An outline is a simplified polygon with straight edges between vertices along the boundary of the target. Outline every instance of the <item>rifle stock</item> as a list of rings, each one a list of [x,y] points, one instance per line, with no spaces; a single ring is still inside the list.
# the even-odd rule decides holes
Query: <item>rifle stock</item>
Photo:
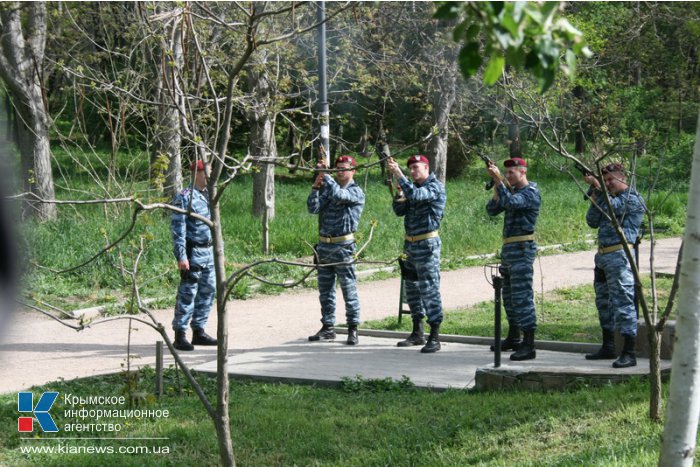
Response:
[[[393,175],[389,172],[387,179],[386,177],[385,183],[387,186],[393,200],[395,198],[394,187],[394,182]]]

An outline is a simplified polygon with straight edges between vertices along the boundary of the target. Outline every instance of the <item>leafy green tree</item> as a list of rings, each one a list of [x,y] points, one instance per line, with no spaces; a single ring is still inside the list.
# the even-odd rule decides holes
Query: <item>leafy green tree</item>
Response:
[[[459,66],[465,77],[470,77],[476,74],[482,63],[486,63],[483,79],[486,84],[494,84],[502,74],[506,64],[531,72],[538,82],[542,91],[549,89],[554,82],[556,73],[560,70],[569,75],[576,73],[577,55],[591,55],[580,33],[567,19],[559,15],[563,5],[559,2],[441,2],[435,17],[460,21],[454,31],[454,39],[463,44],[459,54]]]

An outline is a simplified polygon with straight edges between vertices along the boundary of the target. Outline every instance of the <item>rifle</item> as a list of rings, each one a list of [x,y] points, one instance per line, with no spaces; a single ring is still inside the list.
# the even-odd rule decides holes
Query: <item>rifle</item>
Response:
[[[476,151],[477,155],[485,164],[487,168],[492,164],[496,164],[493,160],[489,158],[485,155],[478,151]],[[489,190],[494,187],[494,182],[491,178],[486,182],[485,186],[485,190]]]
[[[391,195],[392,200],[397,200],[403,198],[402,191],[394,182],[394,177],[391,171],[387,170],[387,178],[385,179],[385,183],[387,186]],[[397,189],[395,193],[394,189],[395,185]]]
[[[491,159],[487,156],[479,151],[475,149],[477,155],[485,164],[487,168],[491,165],[496,165],[494,160]],[[489,190],[493,188],[495,180],[491,179],[485,183],[485,190]],[[502,175],[500,179],[509,190],[511,188],[509,182]]]
[[[589,169],[579,162],[578,161],[574,161],[574,166],[584,177],[589,176],[594,174],[589,170]],[[594,191],[593,186],[589,186],[589,188],[587,192],[583,197],[584,201],[589,200]]]
[[[380,159],[380,163],[382,170],[386,172],[386,177],[384,183],[388,188],[392,199],[396,198],[397,196],[394,191],[394,178],[392,174],[386,167],[386,160],[392,157],[386,150],[387,146],[383,138],[380,138],[375,145],[375,149]]]
[[[574,161],[574,165],[577,170],[585,177],[586,176],[592,175],[592,172],[582,164],[578,161]]]

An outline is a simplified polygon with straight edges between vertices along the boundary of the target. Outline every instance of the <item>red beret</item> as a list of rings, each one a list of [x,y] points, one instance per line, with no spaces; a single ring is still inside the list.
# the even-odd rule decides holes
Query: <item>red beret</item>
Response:
[[[356,166],[356,160],[352,157],[348,155],[344,155],[339,157],[338,157],[336,161],[336,166],[341,163],[349,163],[352,167]]]
[[[423,155],[417,155],[411,156],[407,161],[407,167],[410,167],[412,164],[417,163],[424,163],[429,166],[429,161],[427,157]]]
[[[201,159],[196,161],[196,165],[193,161],[193,163],[191,163],[190,168],[191,171],[195,171],[195,167],[197,171],[203,171],[205,170],[204,163]]]
[[[601,169],[601,173],[604,175],[610,172],[613,172],[624,173],[624,165],[621,163],[611,163]]]
[[[504,167],[527,167],[527,163],[524,159],[515,157],[504,161]]]

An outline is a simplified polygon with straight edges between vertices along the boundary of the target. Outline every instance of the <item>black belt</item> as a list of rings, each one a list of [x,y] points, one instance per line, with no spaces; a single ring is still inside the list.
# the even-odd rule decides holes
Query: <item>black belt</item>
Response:
[[[212,246],[212,241],[209,241],[205,243],[196,242],[188,240],[186,242],[186,246],[189,248],[208,248]]]

